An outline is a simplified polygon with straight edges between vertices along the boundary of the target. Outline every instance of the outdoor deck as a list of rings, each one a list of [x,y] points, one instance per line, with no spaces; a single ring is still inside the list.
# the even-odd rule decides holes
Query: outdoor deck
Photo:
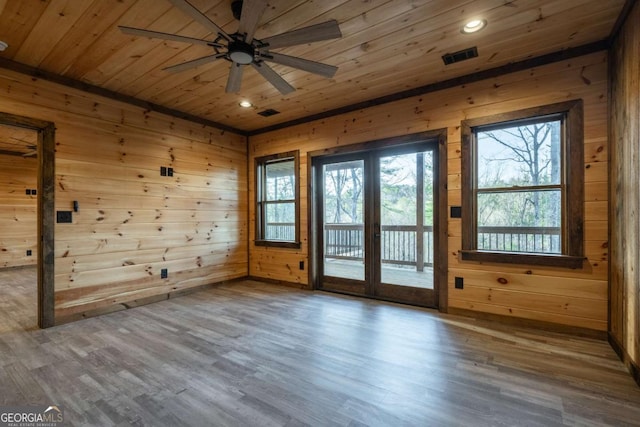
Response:
[[[433,269],[429,267],[425,267],[423,272],[416,271],[415,267],[411,268],[400,268],[384,264],[382,265],[382,281],[383,283],[422,288],[433,289]],[[363,274],[363,261],[333,259],[329,259],[325,261],[325,275],[358,280],[364,280]]]
[[[429,289],[434,289],[433,267],[435,246],[434,231],[432,225],[382,225],[379,250],[382,261],[382,283]],[[324,224],[324,274],[328,276],[357,280],[364,280],[365,232],[364,224]],[[486,227],[478,227],[478,249],[511,252],[540,253],[560,253],[561,244],[559,227]],[[269,223],[267,227],[267,234],[271,239],[287,241],[292,241],[295,237],[295,223]],[[418,271],[421,264],[423,271]]]

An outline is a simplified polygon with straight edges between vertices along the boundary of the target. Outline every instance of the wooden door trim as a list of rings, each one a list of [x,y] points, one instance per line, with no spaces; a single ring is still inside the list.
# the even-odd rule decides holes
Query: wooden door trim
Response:
[[[55,123],[37,119],[0,112],[0,124],[9,125],[31,129],[38,132],[37,154],[38,158],[38,180],[37,185],[38,195],[37,221],[38,237],[38,257],[37,261],[38,281],[38,295],[37,300],[38,326],[42,328],[54,327],[54,283],[55,273],[54,240],[55,224],[54,220],[55,198]]]
[[[373,151],[388,148],[401,147],[431,140],[439,139],[443,134],[446,140],[446,129],[440,129],[438,130],[428,131],[405,135],[385,138],[346,145],[327,148],[318,150],[310,151],[307,154],[309,159],[315,159],[316,157],[346,154],[353,154],[361,152]]]
[[[436,170],[437,184],[435,187],[435,199],[438,205],[434,212],[435,216],[434,221],[438,228],[438,232],[434,234],[434,247],[438,249],[434,253],[434,263],[437,258],[437,267],[434,271],[434,279],[437,280],[438,286],[434,286],[435,296],[439,311],[447,313],[448,309],[448,203],[448,189],[447,185],[448,175],[447,166],[448,162],[447,143],[447,133],[446,129],[441,129],[437,136],[438,140]]]
[[[315,201],[316,197],[317,186],[315,181],[318,175],[313,164],[313,159],[309,152],[307,152],[307,181],[307,246],[308,250],[307,257],[307,281],[310,289],[318,289],[318,264],[314,261],[318,259],[317,251],[318,244],[315,225],[317,216],[317,211],[318,207]]]

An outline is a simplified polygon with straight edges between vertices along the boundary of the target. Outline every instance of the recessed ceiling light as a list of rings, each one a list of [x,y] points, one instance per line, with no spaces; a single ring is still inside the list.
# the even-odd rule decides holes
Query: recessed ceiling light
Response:
[[[3,51],[7,49],[8,48],[8,44],[5,42],[0,40],[0,51]]]
[[[481,30],[486,27],[487,23],[487,21],[482,19],[474,19],[469,21],[462,27],[461,32],[467,34],[469,34],[477,32]]]
[[[244,108],[248,108],[252,107],[252,103],[246,100],[244,100],[240,102],[239,105]]]

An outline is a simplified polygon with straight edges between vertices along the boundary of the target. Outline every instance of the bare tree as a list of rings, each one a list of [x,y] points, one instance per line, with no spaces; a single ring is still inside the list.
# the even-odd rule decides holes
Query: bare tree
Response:
[[[502,129],[492,132],[483,132],[483,135],[491,139],[505,148],[510,153],[509,157],[490,159],[497,162],[507,160],[521,164],[528,180],[527,184],[533,186],[548,184],[559,175],[560,164],[558,155],[559,151],[559,129],[555,122],[543,122]],[[542,211],[539,192],[534,192],[527,199],[521,209],[520,215],[522,223],[530,205],[533,209],[536,224],[540,218]],[[545,148],[551,146],[550,153],[544,153]]]
[[[334,198],[335,202],[335,208],[332,213],[333,215],[333,223],[341,223],[350,222],[352,223],[361,222],[359,211],[359,202],[363,188],[363,181],[361,175],[361,168],[357,167],[345,167],[343,168],[337,168],[330,171],[326,174],[330,178],[335,194]],[[344,214],[348,218],[343,218]]]

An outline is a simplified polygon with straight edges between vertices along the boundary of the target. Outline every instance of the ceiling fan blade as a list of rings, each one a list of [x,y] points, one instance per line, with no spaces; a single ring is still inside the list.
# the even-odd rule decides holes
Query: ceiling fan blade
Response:
[[[270,49],[278,48],[326,40],[343,37],[336,19],[325,22],[276,35],[262,40],[263,44]]]
[[[220,27],[212,21],[204,14],[201,12],[190,3],[186,0],[168,0],[173,6],[179,9],[188,16],[195,20],[211,31],[221,35],[227,40],[231,40],[231,37]]]
[[[245,41],[250,44],[252,40],[260,19],[267,5],[267,0],[244,0],[243,3],[238,33],[242,34],[245,33],[246,35]]]
[[[117,27],[120,29],[122,33],[130,35],[145,37],[162,39],[193,44],[197,44],[201,45],[218,47],[221,48],[225,46],[217,43],[210,42],[206,40],[182,36],[166,33],[148,30],[122,26]]]
[[[243,72],[244,66],[241,64],[232,63],[229,74],[225,91],[227,93],[236,93],[240,91]]]
[[[216,55],[211,55],[203,57],[164,68],[163,69],[164,71],[173,72],[178,72],[194,68],[199,66],[205,64],[212,62],[220,58],[225,56],[225,54],[214,54]]]
[[[269,52],[262,56],[263,60],[268,61],[314,73],[328,78],[332,78],[338,70],[338,67],[297,57],[290,56],[282,54]]]
[[[258,63],[253,62],[252,65],[263,77],[284,95],[285,95],[296,90],[270,67],[266,64],[264,62]]]

